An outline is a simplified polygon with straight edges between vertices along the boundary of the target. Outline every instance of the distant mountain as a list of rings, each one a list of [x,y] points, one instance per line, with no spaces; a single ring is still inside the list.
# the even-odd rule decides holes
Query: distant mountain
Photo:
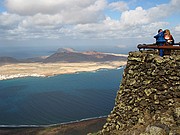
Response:
[[[41,62],[45,63],[62,62],[86,62],[84,61],[91,62],[97,62],[114,61],[126,61],[127,59],[127,57],[123,55],[121,56],[119,53],[118,55],[114,54],[98,52],[95,51],[79,52],[76,51],[71,48],[60,48],[53,54],[49,56],[44,56],[31,58],[18,60],[14,58],[10,57],[0,57],[0,64],[11,63],[24,63]]]
[[[0,57],[0,64],[13,63],[18,63],[20,61],[16,59],[11,57]]]
[[[39,56],[41,57],[28,58],[24,60],[21,61],[24,62],[29,62],[27,63],[36,62],[41,62],[49,56]]]
[[[56,51],[59,52],[76,52],[74,49],[70,48],[60,48]]]
[[[111,54],[107,54],[99,52],[94,51],[82,52],[77,52],[72,49],[67,49],[68,48],[64,49],[57,49],[59,50],[55,53],[51,55],[42,61],[45,63],[65,61],[66,62],[79,62],[86,61],[90,62],[91,61],[96,62],[113,61],[127,60],[127,57],[123,56],[116,56]]]

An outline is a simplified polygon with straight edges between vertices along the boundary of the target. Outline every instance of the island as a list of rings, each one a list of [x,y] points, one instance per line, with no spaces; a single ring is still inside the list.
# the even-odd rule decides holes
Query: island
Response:
[[[69,74],[83,72],[88,72],[95,71],[101,69],[113,69],[126,65],[127,61],[125,60],[127,59],[126,55],[117,54],[109,53],[104,53],[92,51],[93,52],[77,52],[71,49],[58,49],[58,51],[51,55],[46,57],[30,58],[23,60],[18,60],[14,58],[6,57],[1,57],[0,60],[0,80],[4,80],[23,77],[29,77],[27,76],[36,77],[46,77],[63,74]]]

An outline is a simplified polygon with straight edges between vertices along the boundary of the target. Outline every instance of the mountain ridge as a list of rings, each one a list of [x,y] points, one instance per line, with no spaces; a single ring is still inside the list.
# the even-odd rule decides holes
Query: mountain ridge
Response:
[[[123,61],[127,59],[127,58],[125,55],[109,53],[98,52],[96,51],[90,51],[80,52],[73,50],[75,49],[69,48],[59,48],[56,52],[48,56],[43,56],[30,58],[24,59],[18,59],[11,57],[0,57],[0,64],[13,63],[31,63],[38,62],[47,63],[64,62],[85,62],[83,61],[90,62],[94,62],[117,61]]]
[[[9,63],[16,63],[21,62],[15,58],[7,56],[3,56],[1,57],[0,58],[0,64]]]
[[[103,53],[104,52],[90,51],[80,52],[73,50],[75,49],[69,48],[59,48],[55,53],[49,56],[42,61],[42,62],[46,63],[53,62],[82,62],[87,61],[98,62],[103,61],[101,62],[108,61],[113,61],[126,60],[127,57],[123,56],[119,56],[111,54]]]

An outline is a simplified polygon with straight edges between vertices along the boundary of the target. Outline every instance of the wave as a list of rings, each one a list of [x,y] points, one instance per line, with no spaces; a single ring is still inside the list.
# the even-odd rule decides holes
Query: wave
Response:
[[[85,121],[97,119],[105,118],[108,116],[106,115],[102,116],[96,117],[87,118],[79,120],[77,120],[66,122],[53,124],[45,125],[0,125],[0,128],[41,128],[50,127],[63,125],[76,123]]]
[[[121,66],[117,68],[117,70],[122,69],[123,69],[123,66]]]
[[[126,67],[126,65],[122,66],[119,67],[115,69],[118,69],[116,70],[122,69]]]
[[[115,70],[113,69],[101,68],[96,70],[90,71],[80,71],[75,73],[75,74],[86,73],[96,73],[100,71],[104,71]],[[73,72],[73,74],[74,74],[74,73]]]

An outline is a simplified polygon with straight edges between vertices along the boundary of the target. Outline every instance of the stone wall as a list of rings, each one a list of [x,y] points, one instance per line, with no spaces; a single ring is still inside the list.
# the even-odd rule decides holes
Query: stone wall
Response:
[[[180,55],[177,54],[175,55],[161,57],[156,54],[150,53],[146,51],[141,52],[130,52],[129,55],[127,65],[124,71],[123,78],[115,101],[115,105],[113,109],[107,119],[107,121],[103,128],[98,134],[104,134],[117,135],[115,134],[124,135],[174,135],[180,135]]]

